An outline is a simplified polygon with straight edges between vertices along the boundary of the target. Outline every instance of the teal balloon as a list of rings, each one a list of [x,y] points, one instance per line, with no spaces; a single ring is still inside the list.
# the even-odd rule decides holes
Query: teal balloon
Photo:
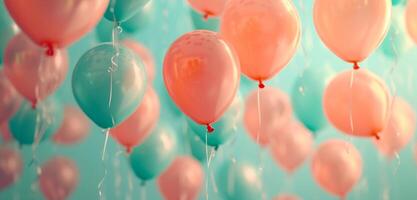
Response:
[[[217,18],[210,18],[206,20],[204,18],[201,14],[192,9],[190,9],[190,11],[191,19],[195,29],[199,29],[210,30],[216,32],[218,32],[219,28],[219,19]]]
[[[134,112],[143,98],[147,83],[145,69],[139,57],[123,46],[119,45],[118,49],[109,43],[104,43],[87,51],[79,60],[75,67],[72,78],[72,87],[74,96],[79,106],[90,119],[102,128],[111,128],[122,122]]]
[[[303,72],[302,76],[297,77],[294,85],[292,91],[292,102],[294,111],[299,120],[309,129],[313,132],[316,132],[323,128],[327,125],[327,120],[323,111],[323,105],[322,107],[324,89],[330,80],[334,73],[330,67],[324,66],[326,67],[312,67],[308,68]]]
[[[178,150],[178,142],[176,137],[171,129],[161,127],[157,127],[143,143],[133,149],[133,150],[129,157],[130,165],[132,169],[137,177],[144,181],[150,180],[156,177],[166,169],[170,164],[177,154]]]
[[[13,21],[8,14],[8,12],[5,7],[4,5],[4,1],[0,1],[0,34],[1,32],[0,41],[0,64],[3,63],[3,59],[4,51],[9,41],[18,31],[17,27]]]
[[[190,148],[190,152],[192,156],[198,160],[203,163],[206,162],[206,146],[204,142],[200,139],[200,137],[195,134],[191,131],[191,128],[188,128],[189,130],[186,135],[188,138],[188,140]]]
[[[155,15],[156,6],[154,0],[150,0],[146,5],[141,8],[140,9],[136,14],[126,21],[122,23],[121,24],[122,30],[126,32],[132,34],[144,29],[144,28],[152,23],[154,19]]]
[[[230,200],[257,200],[262,199],[263,192],[261,179],[258,174],[257,168],[250,164],[245,162],[241,162],[232,160],[226,160],[219,168],[217,171],[216,180],[217,187],[220,193],[225,199]]]
[[[38,104],[36,109],[33,109],[30,103],[26,101],[23,101],[19,109],[15,115],[9,120],[9,125],[10,131],[13,137],[19,144],[26,145],[30,145],[34,143],[36,134],[39,137],[41,142],[48,138],[55,133],[60,126],[62,122],[63,118],[63,112],[62,105],[56,101],[52,98],[49,98]]]
[[[135,15],[140,9],[141,8],[147,4],[150,0],[111,0],[104,15],[106,19],[110,21],[114,21],[121,22],[125,21],[129,19]]]
[[[392,0],[392,5],[395,5],[393,6],[398,5],[405,5],[407,2],[407,0]]]

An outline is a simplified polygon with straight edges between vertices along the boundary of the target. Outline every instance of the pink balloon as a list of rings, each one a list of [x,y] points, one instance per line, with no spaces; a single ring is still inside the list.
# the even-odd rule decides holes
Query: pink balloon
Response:
[[[313,139],[311,133],[304,127],[299,123],[295,121],[291,121],[279,131],[279,134],[275,134],[271,139],[270,151],[272,155],[272,157],[279,166],[289,174],[293,173],[296,169],[302,165],[305,160],[309,157],[313,149]]]
[[[19,93],[32,103],[34,106],[39,101],[41,101],[54,92],[63,81],[67,73],[68,63],[67,52],[64,50],[57,50],[53,56],[45,56],[42,49],[33,43],[23,34],[18,34],[9,42],[5,51],[4,60],[4,72]]]
[[[239,56],[242,72],[250,78],[259,82],[259,87],[263,87],[262,81],[269,79],[279,72],[287,64],[294,54],[299,43],[301,26],[299,17],[291,0],[230,0],[225,9],[221,18],[220,33],[234,48]]]
[[[0,146],[0,190],[1,190],[7,187],[16,182],[19,177],[20,177],[22,170],[22,164],[23,162],[19,153],[19,152],[13,149],[6,146]]]
[[[366,70],[363,69],[359,70],[349,70],[341,73],[334,77],[328,85],[324,92],[323,101],[324,110],[328,120],[339,130],[349,135],[365,137],[374,137],[378,138],[380,133],[387,123],[388,112],[390,104],[390,94],[384,82],[379,77]]]
[[[259,136],[259,144],[265,147],[269,144],[271,138],[276,136],[273,135],[279,134],[279,131],[289,122],[292,117],[292,109],[290,101],[288,95],[277,89],[271,87],[267,87],[259,91],[259,102],[260,110],[258,110],[258,94],[256,90],[251,93],[248,97],[246,101],[244,116],[244,123],[245,127],[251,138],[255,141],[257,141]],[[258,120],[260,115],[260,121]]]
[[[315,153],[312,160],[311,171],[316,182],[329,193],[336,195],[342,198],[346,197],[355,184],[359,181],[362,173],[362,161],[361,156],[357,149],[350,143],[340,140],[333,139],[321,144]]]
[[[165,200],[196,200],[198,197],[198,195],[202,188],[204,176],[204,173],[200,163],[194,159],[187,156],[183,156],[175,159],[170,166],[166,171],[162,173],[158,179],[158,183],[159,189],[163,196]]]
[[[126,120],[111,130],[111,136],[119,143],[125,147],[129,154],[132,148],[141,144],[145,140],[157,123],[160,115],[160,104],[159,99],[153,88],[149,87],[140,105],[134,113]]]
[[[319,36],[326,46],[338,56],[345,61],[355,63],[364,60],[374,50],[379,46],[387,32],[389,27],[391,12],[391,2],[387,0],[316,0],[314,4],[314,23]]]
[[[151,52],[144,46],[140,43],[134,40],[130,39],[127,39],[123,41],[123,45],[124,45],[130,49],[134,51],[133,52],[141,58],[145,67],[147,74],[148,82],[151,84],[155,77],[155,66],[154,59]]]
[[[405,13],[406,23],[407,30],[409,34],[415,43],[417,44],[417,4],[417,0],[408,0]]]
[[[379,135],[380,139],[373,141],[381,153],[391,158],[409,143],[415,131],[416,125],[416,117],[415,113],[410,105],[405,101],[401,98],[397,97],[394,102],[387,126]]]
[[[220,16],[221,15],[228,0],[188,0],[188,3],[197,11],[203,14],[205,19],[212,17]]]
[[[20,98],[18,94],[18,93],[5,75],[3,71],[0,71],[0,124],[5,123],[18,109],[20,105]]]
[[[60,127],[57,132],[53,136],[53,141],[58,144],[69,145],[74,144],[79,142],[86,137],[90,130],[90,123],[88,119],[82,111],[77,107],[71,105],[67,105],[64,110],[64,118],[62,123]]]
[[[9,127],[9,123],[7,122],[0,124],[0,132],[4,143],[5,141],[6,143],[12,141],[13,138],[10,131]]]
[[[75,162],[65,157],[61,156],[56,156],[51,159],[44,164],[41,169],[41,173],[39,177],[39,184],[40,190],[44,196],[48,200],[62,200],[68,198],[75,188],[78,183],[79,175],[78,169]]]
[[[417,144],[414,144],[413,151],[414,158],[417,164]]]
[[[238,87],[240,75],[240,70],[238,61],[230,48],[225,41],[214,32],[200,30],[187,33],[175,41],[171,46],[165,57],[164,63],[163,74],[166,88],[173,100],[182,111],[189,117],[196,122],[203,125],[207,125],[208,131],[212,132],[213,130],[210,124],[218,120],[229,106],[234,98]]]
[[[282,194],[278,196],[273,199],[274,200],[302,200],[301,198],[295,195],[289,194]]]

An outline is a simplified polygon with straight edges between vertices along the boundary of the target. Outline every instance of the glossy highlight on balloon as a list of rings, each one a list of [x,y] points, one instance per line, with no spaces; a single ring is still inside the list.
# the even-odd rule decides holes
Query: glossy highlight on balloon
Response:
[[[153,0],[110,0],[110,2],[104,15],[104,17],[110,21],[122,22],[127,20],[134,16],[140,9],[141,8],[152,1]]]

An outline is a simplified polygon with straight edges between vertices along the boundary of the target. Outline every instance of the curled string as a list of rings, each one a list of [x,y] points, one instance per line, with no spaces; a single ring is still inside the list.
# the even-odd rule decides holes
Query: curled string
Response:
[[[103,200],[104,198],[102,191],[103,187],[104,181],[107,175],[107,167],[105,163],[105,156],[107,145],[110,129],[106,129],[105,132],[105,140],[103,146],[101,158],[101,162],[104,169],[104,173],[101,180],[100,181],[97,186],[100,200]]]

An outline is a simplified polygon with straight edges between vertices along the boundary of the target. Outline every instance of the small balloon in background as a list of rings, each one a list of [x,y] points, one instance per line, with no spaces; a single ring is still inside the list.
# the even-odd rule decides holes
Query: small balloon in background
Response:
[[[392,0],[392,5],[395,6],[402,6],[406,5],[406,4],[408,0]]]
[[[65,157],[61,156],[55,156],[49,160],[43,165],[41,169],[41,173],[39,177],[39,186],[40,190],[44,196],[48,200],[58,200],[67,199],[76,188],[78,184],[79,180],[79,171],[75,162]]]
[[[23,162],[21,156],[18,151],[7,146],[2,145],[1,147],[0,145],[0,191],[11,185],[17,181],[21,175],[23,167],[22,168]]]
[[[303,199],[295,195],[291,194],[280,194],[280,195],[273,198],[273,200],[301,200]]]
[[[143,63],[146,70],[147,75],[147,79],[150,85],[153,81],[155,77],[155,62],[152,53],[142,44],[132,39],[126,39],[124,40],[123,41],[123,45],[133,51],[136,55],[140,57]]]
[[[123,30],[130,34],[133,34],[138,32],[142,30],[154,22],[156,6],[154,0],[150,0],[142,7],[141,7],[139,11],[129,19],[120,24]]]
[[[90,121],[81,110],[77,107],[71,105],[67,105],[64,109],[64,117],[61,126],[53,136],[52,139],[57,144],[68,145],[72,145],[81,142],[87,136],[90,131]]]
[[[316,182],[324,189],[328,192],[341,198],[344,200],[355,184],[356,185],[362,176],[362,160],[361,155],[357,149],[350,143],[340,140],[333,139],[325,142],[319,146],[312,159],[311,172]]]
[[[228,0],[209,0],[211,1],[203,0],[188,0],[188,2],[193,9],[194,9],[203,15],[204,19],[206,20],[211,17],[216,17],[221,15],[225,7]]]
[[[7,122],[0,124],[0,133],[3,143],[7,143],[11,141],[12,141],[13,138],[9,128],[9,123]]]
[[[190,14],[193,25],[195,30],[208,30],[216,32],[218,32],[219,28],[219,19],[217,18],[212,18],[204,19],[202,15],[194,10],[192,9],[190,9]]]
[[[110,2],[104,15],[105,18],[110,21],[121,22],[123,22],[129,19],[134,16],[137,12],[139,12],[141,8],[151,1],[152,0],[110,0]]]
[[[105,129],[114,127],[122,122],[126,119],[134,112],[141,102],[147,87],[146,71],[140,58],[128,49],[122,46],[116,47],[109,43],[104,43],[89,50],[80,58],[75,67],[72,78],[72,88],[75,99],[80,107],[88,117],[100,127]]]
[[[406,6],[405,13],[406,25],[407,31],[409,35],[413,40],[416,45],[417,43],[417,11],[416,13],[417,7],[417,0],[408,0],[408,2]]]
[[[193,132],[190,127],[187,127],[187,131],[188,130],[186,135],[189,145],[190,150],[190,154],[196,159],[203,163],[207,161],[206,153],[206,146],[205,142],[201,141],[203,140]],[[207,148],[211,148],[212,147],[207,147]]]
[[[1,70],[0,73],[0,124],[7,123],[7,121],[19,108],[21,100],[21,98],[16,90],[12,84],[5,75],[3,70]]]
[[[159,176],[158,181],[159,190],[162,194],[165,200],[194,200],[198,199],[198,195],[202,189],[204,177],[204,172],[200,163],[194,159],[190,157],[186,156],[182,156],[176,158],[168,168]]]
[[[18,28],[9,15],[4,5],[4,1],[3,0],[0,4],[0,33],[2,33],[2,34],[0,38],[0,63],[1,65],[3,63],[3,59],[4,51],[8,43],[13,36],[19,32]]]

